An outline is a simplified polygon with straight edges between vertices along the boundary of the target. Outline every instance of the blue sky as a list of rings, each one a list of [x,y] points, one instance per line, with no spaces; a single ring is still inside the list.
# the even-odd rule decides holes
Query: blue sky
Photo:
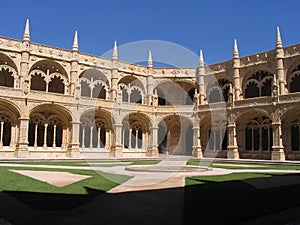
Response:
[[[75,29],[79,31],[79,51],[91,54],[101,55],[113,46],[113,41],[117,40],[119,45],[135,41],[148,40],[160,40],[172,42],[185,47],[198,54],[200,48],[203,49],[206,63],[211,64],[232,59],[233,38],[237,38],[241,57],[272,49],[275,45],[276,25],[280,26],[283,44],[288,45],[300,43],[300,25],[299,21],[300,1],[296,0],[278,1],[280,0],[224,1],[212,0],[208,1],[194,0],[134,0],[118,1],[88,0],[82,1],[62,0],[40,1],[27,0],[23,1],[5,1],[1,3],[0,24],[0,35],[15,38],[21,40],[26,18],[30,18],[31,32],[31,41],[47,45],[70,49]]]

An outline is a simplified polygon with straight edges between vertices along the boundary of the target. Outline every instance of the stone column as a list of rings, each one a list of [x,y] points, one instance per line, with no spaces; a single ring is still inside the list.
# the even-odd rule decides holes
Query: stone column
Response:
[[[158,126],[151,126],[150,129],[151,134],[150,137],[150,143],[146,153],[146,156],[153,157],[157,157],[159,156],[158,145]]]
[[[46,149],[47,147],[47,129],[48,125],[46,122],[44,125],[44,139],[43,148]]]
[[[123,125],[121,124],[113,124],[113,128],[115,133],[111,149],[111,155],[115,157],[122,157],[123,153],[123,145],[121,144],[122,130]]]
[[[1,132],[0,143],[0,148],[3,148],[3,143],[4,129],[4,123],[2,120],[0,124],[1,124],[1,129],[0,127]]]
[[[16,136],[16,125],[12,125],[11,128],[11,135],[10,148],[13,148],[11,149],[15,148]]]
[[[100,146],[101,141],[101,137],[100,139],[101,135],[101,127],[98,127],[97,140],[97,149],[100,149],[101,145]]]
[[[193,151],[192,156],[196,157],[197,158],[202,158],[203,156],[201,143],[201,139],[200,128],[198,124],[193,126]]]
[[[37,138],[38,128],[38,124],[35,124],[35,128],[34,141],[34,147],[36,150],[37,146]]]
[[[110,135],[110,130],[109,129],[105,129],[105,137],[106,135],[105,142],[105,149],[109,149]]]
[[[55,150],[56,146],[56,132],[57,126],[55,125],[53,125],[53,145],[52,146]]]
[[[19,133],[18,135],[19,139],[17,145],[17,147],[15,153],[15,157],[24,158],[29,156],[28,147],[28,134],[29,118],[27,117],[22,117],[18,120],[20,121],[19,129]]]
[[[72,121],[70,122],[72,127],[71,132],[71,142],[68,149],[67,153],[67,157],[74,158],[80,158],[79,141],[80,123],[80,121]],[[84,138],[83,141],[84,143]]]
[[[236,127],[235,123],[234,123],[227,125],[228,143],[227,159],[239,159],[239,153],[237,143]]]
[[[138,130],[135,130],[135,149],[138,149]]]
[[[84,150],[85,146],[85,126],[83,126],[82,129],[82,147]]]
[[[132,139],[131,141],[132,137],[132,130],[130,127],[129,132],[129,142],[128,149],[131,149],[132,147]]]
[[[90,141],[89,148],[92,149],[93,147],[93,126],[91,126],[90,129]]]
[[[272,154],[271,156],[272,160],[278,160],[283,161],[285,160],[285,156],[284,149],[282,142],[282,133],[281,122],[279,119],[278,121],[274,121],[272,122],[273,138]]]

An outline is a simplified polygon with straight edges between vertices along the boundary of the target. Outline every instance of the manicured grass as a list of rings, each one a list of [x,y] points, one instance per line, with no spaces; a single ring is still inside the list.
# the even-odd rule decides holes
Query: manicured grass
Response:
[[[294,165],[273,164],[260,164],[248,163],[228,162],[213,162],[208,166],[215,168],[234,169],[240,169],[238,170],[245,169],[265,169],[284,170],[300,170],[300,166]],[[191,165],[198,166],[206,163],[206,162],[203,162],[199,163],[199,161],[189,160],[191,161],[188,161],[187,165]],[[238,166],[230,166],[225,164],[233,164]],[[249,167],[244,166],[246,165],[249,165]],[[208,165],[210,163],[208,162],[207,162]],[[240,167],[237,165],[241,165]]]
[[[16,164],[35,165],[46,165],[65,166],[94,166],[94,167],[98,166],[102,166],[106,167],[128,165],[123,162],[130,163],[130,165],[147,165],[156,164],[161,161],[159,160],[93,160],[85,161],[87,160],[84,160],[80,161],[36,161],[16,162],[0,162],[0,164],[3,163]]]
[[[260,178],[269,176],[269,174],[255,173],[233,173],[231,174],[215,176],[200,176],[186,177],[185,182],[186,186],[202,184],[206,183],[207,181],[218,182],[230,181],[239,180],[243,180],[253,178]]]
[[[34,168],[22,168],[4,167],[0,167],[0,191],[15,191],[30,192],[49,193],[72,194],[89,194],[88,189],[98,190],[105,192],[118,185],[126,181],[131,178],[129,176],[108,174],[101,172],[101,173],[91,170],[82,170],[60,169],[48,169],[44,168],[40,169]],[[56,187],[49,184],[9,171],[9,169],[20,170],[31,170],[38,171],[36,170],[47,171],[60,171],[83,175],[87,175],[91,176],[91,177],[64,187]]]

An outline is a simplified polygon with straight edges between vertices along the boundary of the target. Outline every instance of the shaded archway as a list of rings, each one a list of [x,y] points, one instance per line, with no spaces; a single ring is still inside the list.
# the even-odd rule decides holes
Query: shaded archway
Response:
[[[145,88],[143,84],[139,79],[133,76],[126,76],[119,80],[118,85],[119,90],[121,90],[122,96],[122,101],[124,102],[144,104]]]
[[[158,97],[158,104],[161,105],[192,105],[194,100],[195,90],[196,89],[195,84],[186,81],[166,80],[166,81],[162,83],[157,85],[155,88],[155,92],[157,93]]]
[[[112,124],[114,120],[109,112],[105,110],[95,109],[97,110],[91,110],[82,114],[80,121],[81,121],[80,128],[79,138],[80,146],[83,150],[88,149],[98,149],[98,150],[102,149],[109,150],[111,146],[114,133],[112,128]]]
[[[81,96],[96,98],[103,99],[107,99],[107,92],[109,91],[109,87],[110,87],[109,81],[105,75],[100,71],[96,69],[88,69],[84,71],[79,75],[79,76],[81,88]]]
[[[64,94],[69,94],[69,76],[66,71],[59,63],[52,60],[43,60],[36,62],[30,69],[29,73],[30,79],[30,89],[33,90],[50,92]]]
[[[46,149],[53,149],[53,150],[57,148],[67,150],[69,139],[69,132],[72,128],[70,126],[71,117],[71,113],[67,109],[62,106],[54,104],[43,104],[45,105],[40,105],[31,110],[30,115],[29,125],[28,132],[28,138],[29,146],[31,146],[35,149],[39,148]]]
[[[146,151],[149,145],[149,141],[150,137],[151,134],[149,129],[150,123],[150,119],[147,115],[140,113],[131,113],[123,119],[122,143],[125,149],[129,150],[130,151],[135,150],[139,150]]]
[[[170,115],[161,119],[158,126],[159,127],[158,134],[158,141],[159,149],[160,153],[170,154],[183,155],[192,155],[193,137],[192,124],[190,120],[185,117],[177,115]]]
[[[17,135],[19,127],[19,122],[20,112],[19,110],[14,104],[2,99],[0,101],[0,148],[4,148],[7,147],[11,148],[15,148],[15,147],[17,143]]]
[[[243,91],[244,89],[244,97],[247,98],[251,98],[265,96],[271,96],[272,90],[273,79],[274,75],[267,71],[257,71],[249,76],[248,78],[244,80]]]
[[[237,128],[237,137],[238,145],[240,149],[240,154],[243,158],[243,156],[263,159],[270,159],[273,143],[273,138],[272,121],[268,113],[261,110],[253,110],[251,111],[247,111],[239,116],[236,121]]]

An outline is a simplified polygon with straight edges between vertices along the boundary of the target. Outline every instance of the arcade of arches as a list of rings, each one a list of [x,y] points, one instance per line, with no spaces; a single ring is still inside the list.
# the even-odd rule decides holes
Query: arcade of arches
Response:
[[[206,67],[201,57],[197,68],[154,68],[149,56],[148,66],[142,66],[119,61],[116,55],[110,59],[80,53],[74,44],[72,51],[39,45],[30,42],[27,38],[21,41],[0,37],[2,45],[0,55],[0,157],[38,157],[42,158],[71,157],[78,158],[83,157],[83,153],[91,154],[96,153],[100,156],[131,157],[155,157],[168,154],[188,155],[198,157],[214,157],[272,159],[277,160],[300,159],[300,64],[300,49],[298,45],[286,47],[278,45],[275,52],[271,51],[240,58],[235,50],[234,59]]]

